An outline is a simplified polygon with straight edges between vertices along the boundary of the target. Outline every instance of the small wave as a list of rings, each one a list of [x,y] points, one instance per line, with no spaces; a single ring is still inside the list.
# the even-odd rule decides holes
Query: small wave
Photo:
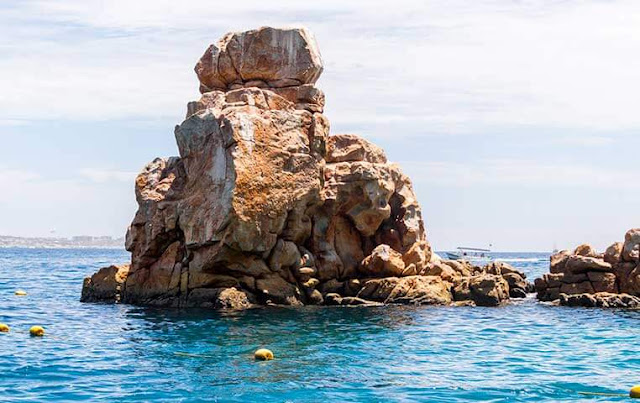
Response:
[[[498,261],[507,262],[541,262],[549,260],[546,258],[497,258],[494,260]]]

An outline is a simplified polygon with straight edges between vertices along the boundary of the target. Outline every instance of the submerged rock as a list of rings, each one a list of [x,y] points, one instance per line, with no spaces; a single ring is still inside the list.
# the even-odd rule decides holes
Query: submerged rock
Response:
[[[126,303],[157,306],[227,308],[242,309],[258,304],[300,305],[304,304],[353,305],[382,303],[449,304],[462,298],[478,305],[498,305],[510,297],[524,297],[528,285],[523,274],[503,263],[481,268],[464,263],[433,259],[419,206],[409,178],[394,164],[388,162],[383,150],[355,134],[329,134],[329,121],[323,114],[325,96],[314,84],[322,72],[322,62],[315,40],[306,29],[261,28],[253,31],[227,34],[216,44],[210,46],[196,66],[202,97],[188,105],[186,119],[174,129],[180,157],[158,158],[147,165],[136,179],[136,197],[139,208],[127,233],[126,248],[133,254],[128,276],[117,280],[117,270],[105,269],[84,282],[83,301],[121,300]]]
[[[582,245],[576,249],[573,254],[567,251],[563,251],[551,256],[550,267],[550,272],[535,280],[535,286],[539,299],[543,301],[557,301],[561,305],[573,306],[622,307],[631,308],[635,307],[635,301],[640,295],[640,268],[637,255],[640,248],[640,229],[632,229],[627,232],[624,243],[617,242],[608,247],[604,254],[598,254],[593,248]]]

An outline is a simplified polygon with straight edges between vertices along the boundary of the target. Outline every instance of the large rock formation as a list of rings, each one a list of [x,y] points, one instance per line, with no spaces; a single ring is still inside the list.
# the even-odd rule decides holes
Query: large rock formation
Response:
[[[578,306],[621,307],[640,307],[640,229],[631,229],[626,234],[624,242],[617,242],[608,247],[605,252],[600,254],[591,246],[584,244],[579,246],[572,252],[565,250],[551,256],[550,267],[550,272],[535,280],[535,286],[538,293],[538,298],[543,301],[557,301],[559,305]]]
[[[139,209],[127,233],[126,248],[133,254],[130,269],[120,282],[104,277],[121,272],[112,268],[84,282],[83,301],[103,301],[117,295],[122,302],[145,305],[185,307],[241,308],[257,304],[358,304],[374,302],[445,304],[462,300],[484,305],[498,305],[512,296],[521,297],[525,292],[525,276],[506,265],[488,266],[483,269],[459,262],[432,262],[420,209],[409,179],[396,165],[388,162],[382,149],[355,135],[341,134],[329,136],[329,120],[323,115],[324,95],[314,84],[323,70],[320,55],[312,35],[304,29],[263,29],[226,35],[216,44],[209,47],[196,66],[202,98],[189,104],[186,119],[175,130],[180,157],[153,160],[136,179],[136,193]],[[104,291],[117,285],[122,290]]]

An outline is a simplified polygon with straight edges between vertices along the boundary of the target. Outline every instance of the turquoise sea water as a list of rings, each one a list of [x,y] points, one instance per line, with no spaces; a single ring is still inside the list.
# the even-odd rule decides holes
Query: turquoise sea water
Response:
[[[553,307],[538,304],[531,298],[501,308],[471,308],[390,306],[379,308],[267,308],[231,313],[147,309],[125,306],[82,304],[78,302],[83,277],[108,264],[128,260],[125,251],[99,250],[50,250],[0,249],[0,322],[10,324],[12,332],[0,335],[0,401],[246,401],[276,402],[291,401],[364,401],[368,402],[407,401],[457,402],[470,401],[626,401],[624,397],[582,395],[578,392],[625,393],[635,384],[640,384],[640,312]],[[532,277],[547,271],[547,254],[497,254]],[[277,360],[266,363],[253,362],[252,353],[263,345],[275,351]],[[31,325],[43,325],[48,332],[44,338],[29,338],[28,330]],[[26,298],[13,296],[16,288],[30,292]]]

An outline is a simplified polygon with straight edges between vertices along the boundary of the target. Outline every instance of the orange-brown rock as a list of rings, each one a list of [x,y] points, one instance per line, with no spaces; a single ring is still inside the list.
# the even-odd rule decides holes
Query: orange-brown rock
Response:
[[[388,303],[399,303],[421,305],[437,305],[450,304],[452,301],[452,295],[447,284],[440,277],[434,276],[411,276],[407,277],[390,277],[379,279],[372,279],[365,282],[364,286],[357,296],[362,299]]]
[[[388,277],[401,276],[405,269],[405,264],[402,258],[402,254],[393,249],[389,246],[384,244],[376,247],[371,254],[362,261],[361,267],[361,271],[365,276],[376,277]]]
[[[81,300],[83,302],[120,302],[121,298],[122,286],[126,280],[129,272],[130,266],[127,264],[119,266],[112,265],[101,269],[92,276],[85,279],[83,286]]]
[[[596,250],[591,245],[587,244],[582,244],[577,247],[576,248],[573,253],[574,255],[590,257],[595,257],[598,255]]]
[[[625,235],[625,238],[621,255],[623,261],[628,262],[633,262],[638,263],[640,260],[640,229],[637,228],[629,230]]]
[[[247,85],[259,87],[288,87],[315,83],[323,69],[321,57],[313,35],[305,28],[278,29],[269,27],[263,27],[252,31],[230,33],[208,48],[196,66],[195,70],[201,83],[201,92],[207,92],[217,89],[227,90],[233,87]]]
[[[147,165],[136,179],[136,196],[139,207],[127,234],[126,248],[133,255],[128,276],[117,285],[121,301],[140,305],[242,309],[258,304],[300,305],[305,304],[361,304],[373,301],[389,303],[448,304],[453,300],[453,287],[463,286],[455,295],[464,295],[479,305],[497,305],[512,296],[523,296],[527,284],[524,275],[506,264],[480,268],[466,262],[434,261],[418,203],[410,180],[397,165],[389,162],[383,150],[361,137],[351,134],[330,134],[330,122],[323,114],[325,95],[314,85],[323,68],[316,42],[306,29],[261,28],[253,31],[226,34],[218,43],[209,47],[196,66],[202,94],[199,100],[189,103],[185,120],[174,131],[180,157],[158,158]],[[105,269],[86,281],[83,301],[116,299],[114,271]]]
[[[638,250],[640,250],[640,230],[632,229],[626,233],[624,242],[617,242],[608,247],[604,254],[599,254],[589,245],[580,245],[572,254],[565,250],[551,256],[550,265],[550,273],[543,276],[535,281],[535,287],[539,299],[545,301],[559,300],[561,305],[573,306],[626,307],[634,305],[633,298],[640,297],[640,268],[638,264]]]
[[[509,299],[509,285],[507,281],[499,275],[491,274],[480,274],[462,280],[455,288],[453,293],[455,301],[472,301],[475,305],[482,306],[497,306]]]
[[[621,259],[624,243],[622,242],[616,242],[609,246],[606,250],[604,254],[604,261],[608,263],[613,265],[619,263]]]
[[[550,259],[550,273],[564,273],[566,270],[566,265],[568,258],[573,254],[567,250],[563,250],[559,252],[552,255]]]

